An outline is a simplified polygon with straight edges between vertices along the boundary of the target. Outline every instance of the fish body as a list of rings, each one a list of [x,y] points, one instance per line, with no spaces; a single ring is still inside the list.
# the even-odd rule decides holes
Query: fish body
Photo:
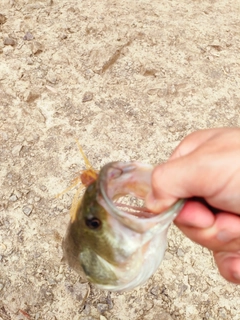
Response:
[[[130,290],[144,283],[157,269],[163,258],[167,243],[167,231],[170,224],[182,208],[184,201],[180,199],[168,210],[159,214],[153,214],[145,208],[122,204],[118,201],[124,196],[131,195],[138,199],[144,199],[151,188],[151,175],[153,166],[135,162],[113,162],[104,166],[94,180],[88,185],[82,198],[73,208],[72,218],[69,224],[63,243],[64,255],[70,266],[78,272],[85,275],[88,280],[100,288],[115,291]]]

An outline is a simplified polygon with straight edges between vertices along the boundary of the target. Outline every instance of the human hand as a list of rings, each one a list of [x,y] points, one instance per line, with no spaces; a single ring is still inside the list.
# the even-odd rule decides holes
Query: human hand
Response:
[[[195,196],[203,198],[212,206],[221,210],[216,216],[207,206],[197,201],[188,200],[174,222],[187,237],[201,245],[213,251],[214,258],[221,274],[225,279],[234,283],[240,284],[240,217],[236,216],[240,214],[240,129],[236,128],[221,128],[198,131],[191,134],[184,139],[175,150],[173,154],[167,162],[159,165],[154,169],[152,176],[152,193],[147,196],[146,202],[146,206],[154,212],[159,212],[165,210],[175,202],[178,198],[190,198]]]

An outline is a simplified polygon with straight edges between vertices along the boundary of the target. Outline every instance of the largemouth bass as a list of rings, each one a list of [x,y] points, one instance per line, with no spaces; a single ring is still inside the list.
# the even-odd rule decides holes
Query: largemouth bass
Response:
[[[167,231],[169,226],[183,206],[184,200],[177,201],[170,209],[156,215],[142,206],[126,204],[120,201],[125,195],[130,195],[137,199],[144,200],[151,187],[151,175],[153,166],[136,162],[113,162],[104,166],[87,187],[81,200],[78,200],[77,205],[73,206],[72,218],[69,224],[66,235],[63,241],[63,247],[64,255],[70,266],[78,272],[85,275],[89,281],[101,288],[113,291],[129,290],[145,283],[148,279],[158,268],[163,258],[167,243]]]

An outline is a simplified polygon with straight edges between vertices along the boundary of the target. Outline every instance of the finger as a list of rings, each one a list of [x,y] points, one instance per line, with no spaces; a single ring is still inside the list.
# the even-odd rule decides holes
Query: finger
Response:
[[[213,225],[215,221],[215,217],[214,215],[206,206],[199,202],[193,201],[188,201],[186,203],[181,211],[177,217],[174,221],[177,224],[183,226],[201,228],[209,228]]]
[[[197,162],[189,155],[174,159],[168,162],[162,164],[158,166],[153,170],[152,177],[152,190],[147,196],[145,201],[147,206],[151,211],[156,212],[160,212],[166,209],[172,205],[177,199],[182,198],[189,198],[193,196],[203,196],[199,194],[200,186],[200,180],[203,176],[200,171],[198,165],[193,165],[191,164]],[[204,184],[209,186],[212,181],[212,177],[210,175],[206,176],[205,174],[204,179]]]
[[[212,138],[218,134],[221,133],[226,130],[230,130],[228,128],[222,129],[224,128],[216,128],[214,129],[209,129],[196,131],[186,136],[176,148],[170,158],[170,160],[187,155],[188,154],[195,150],[208,140]]]
[[[216,251],[230,251],[234,252],[236,251],[240,251],[240,218],[236,215],[228,213],[219,213],[214,218],[215,220],[211,227],[207,228],[191,227],[185,224],[180,220],[180,222],[175,219],[175,223],[180,230],[188,237],[193,241],[211,250]],[[184,215],[188,215],[185,212]],[[181,219],[180,215],[178,219]]]
[[[214,252],[214,257],[220,273],[225,279],[236,284],[240,284],[240,252]]]

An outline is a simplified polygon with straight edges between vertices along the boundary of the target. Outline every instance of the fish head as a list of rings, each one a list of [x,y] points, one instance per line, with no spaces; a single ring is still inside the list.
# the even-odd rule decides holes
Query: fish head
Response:
[[[166,234],[169,225],[181,208],[182,203],[178,202],[175,206],[166,212],[156,215],[143,208],[121,204],[118,199],[129,194],[139,199],[144,199],[151,188],[151,173],[154,167],[136,162],[129,163],[115,162],[103,167],[99,174],[98,179],[88,186],[81,201],[77,207],[74,220],[70,222],[63,244],[64,255],[72,268],[85,275],[89,281],[101,288],[116,291],[129,290],[145,282],[157,269],[163,257],[166,246]]]

